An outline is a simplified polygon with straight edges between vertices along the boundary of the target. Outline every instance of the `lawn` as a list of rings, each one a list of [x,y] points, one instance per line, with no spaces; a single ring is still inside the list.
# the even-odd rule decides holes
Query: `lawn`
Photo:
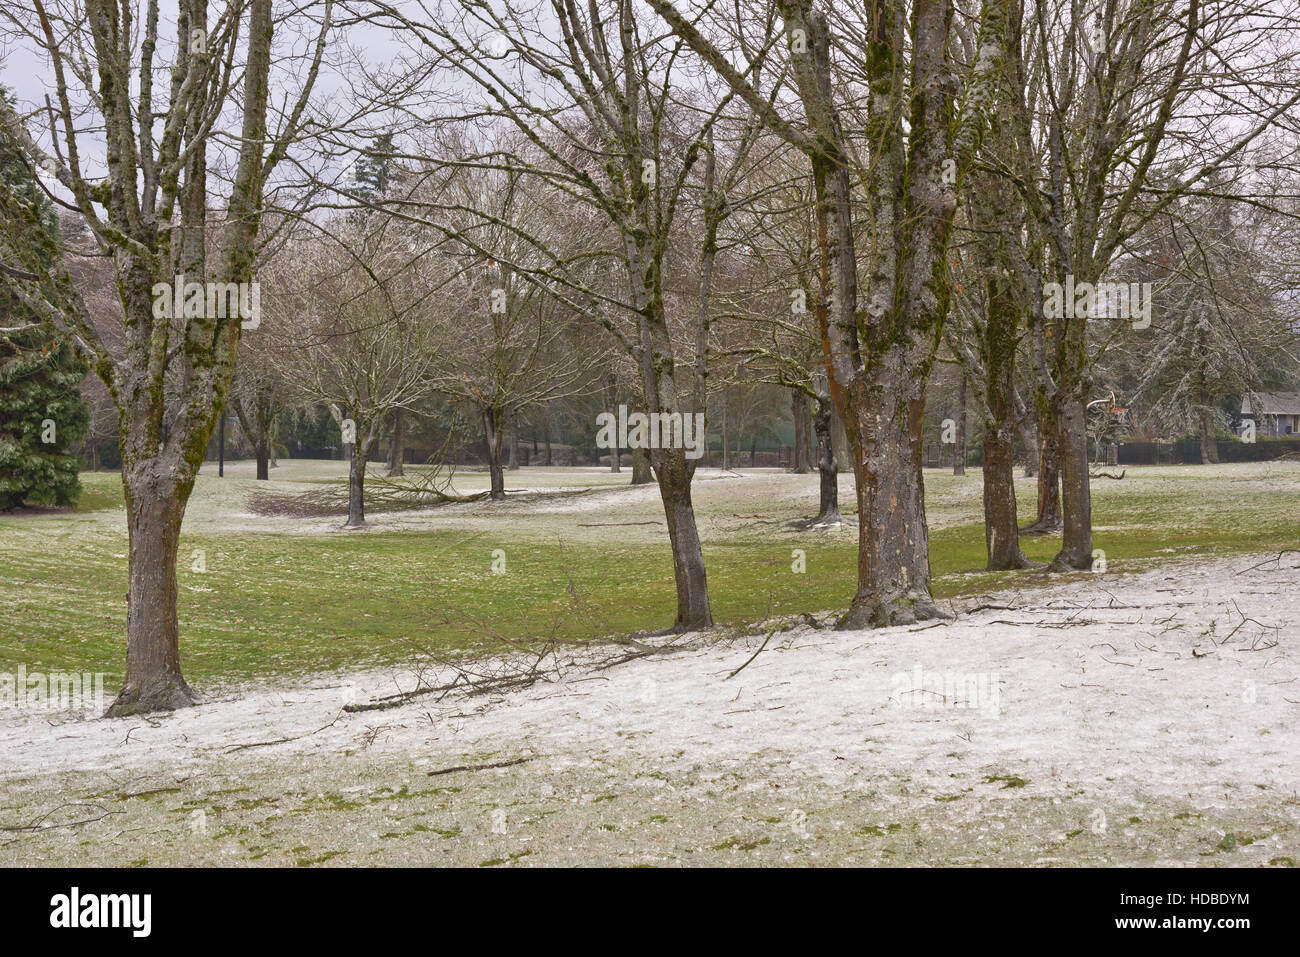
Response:
[[[182,539],[180,568],[182,652],[187,675],[200,686],[267,676],[315,673],[407,660],[416,654],[500,647],[500,639],[596,638],[671,625],[675,601],[670,558],[652,490],[622,488],[628,477],[580,469],[527,469],[511,474],[510,485],[542,490],[499,506],[486,503],[375,517],[376,528],[362,533],[337,530],[332,520],[258,519],[244,505],[256,486],[241,463],[218,480],[213,469],[200,476]],[[126,542],[117,474],[85,473],[85,494],[79,509],[0,515],[0,605],[7,625],[0,637],[0,669],[105,671],[110,688],[120,682],[124,654]],[[697,479],[697,499],[715,617],[724,625],[746,625],[770,616],[843,609],[855,587],[856,524],[825,534],[792,531],[784,522],[811,514],[817,478],[760,470],[736,479]],[[1300,546],[1300,465],[1269,464],[1131,469],[1124,480],[1094,482],[1095,547],[1104,551],[1109,575],[1141,570],[1162,559],[1268,552]],[[985,573],[978,469],[963,478],[927,472],[934,593],[941,598],[1058,581],[1036,572]],[[284,492],[339,478],[341,463],[287,463],[271,485]],[[1028,556],[1045,562],[1056,552],[1059,535],[1023,540]],[[603,488],[598,494],[556,501],[545,489]],[[1019,484],[1022,520],[1033,512],[1033,481]],[[482,475],[461,473],[462,491],[482,486]],[[795,549],[806,553],[806,572],[793,571]],[[841,502],[851,511],[852,489],[844,477]],[[1106,576],[1080,574],[1100,586]],[[504,574],[492,571],[504,552]]]

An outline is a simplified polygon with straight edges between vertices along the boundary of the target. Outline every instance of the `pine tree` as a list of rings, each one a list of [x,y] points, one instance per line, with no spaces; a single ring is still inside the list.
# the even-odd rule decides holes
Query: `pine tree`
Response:
[[[375,137],[372,147],[358,157],[353,172],[355,192],[367,202],[375,202],[384,197],[392,183],[394,159],[393,154],[393,133],[387,132]]]
[[[0,329],[12,331],[0,332],[0,510],[12,510],[25,502],[64,506],[76,503],[80,493],[78,460],[69,450],[87,431],[90,414],[79,389],[88,370],[70,345],[39,324],[7,284],[0,286]],[[8,140],[0,136],[0,187],[21,201],[35,207],[49,247],[57,245],[58,227],[53,211],[30,172]]]

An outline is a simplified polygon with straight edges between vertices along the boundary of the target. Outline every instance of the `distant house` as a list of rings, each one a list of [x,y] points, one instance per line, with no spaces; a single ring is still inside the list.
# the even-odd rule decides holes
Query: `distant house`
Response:
[[[1243,397],[1242,416],[1255,418],[1257,422],[1257,429],[1260,433],[1268,435],[1285,435],[1300,434],[1300,392],[1262,393],[1248,393]]]

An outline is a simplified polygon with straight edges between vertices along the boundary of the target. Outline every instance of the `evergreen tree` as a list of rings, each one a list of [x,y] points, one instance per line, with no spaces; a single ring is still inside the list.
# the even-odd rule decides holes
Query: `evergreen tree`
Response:
[[[69,343],[58,338],[25,308],[7,281],[0,288],[0,331],[0,351],[0,510],[11,510],[26,502],[64,506],[75,504],[80,492],[78,459],[68,450],[85,434],[89,424],[89,412],[79,388],[88,370]],[[58,247],[58,224],[50,204],[10,141],[0,136],[0,187],[20,202],[34,209],[46,249]]]
[[[1202,464],[1218,462],[1216,438],[1234,417],[1226,409],[1240,409],[1240,397],[1246,390],[1262,388],[1274,380],[1293,339],[1288,311],[1267,286],[1267,250],[1252,247],[1265,232],[1251,225],[1249,211],[1233,210],[1223,199],[1194,199],[1174,207],[1180,215],[1156,241],[1150,254],[1158,296],[1149,341],[1127,361],[1137,373],[1131,401],[1146,408],[1174,432],[1199,436]]]
[[[392,183],[394,162],[393,151],[393,133],[387,132],[375,137],[372,147],[358,157],[353,171],[354,189],[366,202],[375,202],[384,197]]]

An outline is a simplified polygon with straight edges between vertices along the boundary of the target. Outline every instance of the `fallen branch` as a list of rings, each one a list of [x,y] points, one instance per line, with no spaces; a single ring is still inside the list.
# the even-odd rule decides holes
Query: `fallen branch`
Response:
[[[1292,549],[1285,549],[1280,552],[1274,558],[1268,559],[1251,567],[1235,573],[1239,575],[1263,568],[1263,566],[1272,563],[1278,566],[1276,570],[1280,570],[1280,561],[1283,556],[1289,553],[1300,554],[1300,550]]]
[[[459,766],[430,771],[427,776],[438,776],[452,773],[484,770],[514,766],[533,760],[533,757],[523,757],[507,761],[493,763]]]
[[[664,523],[660,521],[645,521],[643,522],[600,523],[579,523],[577,527],[611,527],[634,526],[663,525]]]
[[[227,749],[225,753],[231,753],[242,750],[263,747],[275,746],[281,744],[288,743],[312,736],[333,726],[341,716],[341,711],[331,722],[312,732],[294,737],[235,745]]]
[[[768,633],[762,644],[752,656],[739,667],[731,672],[724,680],[728,680],[743,670],[759,656],[766,647],[772,636],[777,632],[773,631]]]
[[[0,826],[0,831],[7,832],[16,832],[39,831],[53,829],[73,827],[102,821],[111,815],[117,815],[127,813],[123,811],[110,811],[97,804],[77,803],[67,803],[58,806],[30,824],[17,826]],[[65,808],[80,808],[82,807],[96,808],[105,812],[99,817],[57,824],[47,823],[48,818],[57,812]]]

